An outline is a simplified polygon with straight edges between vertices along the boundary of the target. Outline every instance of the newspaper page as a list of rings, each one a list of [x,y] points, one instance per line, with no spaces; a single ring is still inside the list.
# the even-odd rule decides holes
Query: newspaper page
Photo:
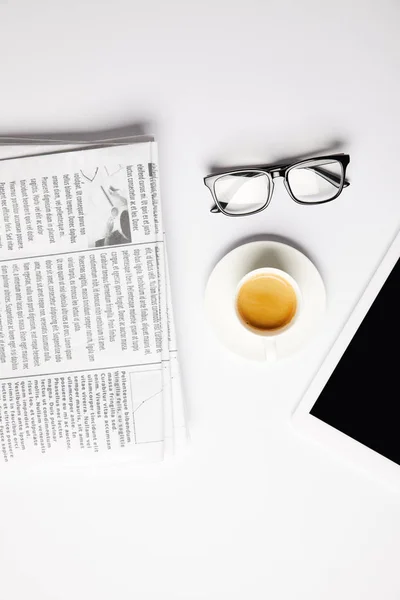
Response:
[[[187,433],[183,399],[173,317],[170,283],[168,273],[168,265],[165,254],[165,260],[167,292],[167,305],[169,360],[163,360],[164,402],[164,452],[166,456],[171,455],[185,447],[187,442]],[[50,139],[43,137],[0,137],[0,160],[4,160],[17,157],[23,157],[55,152],[69,151],[83,148],[113,145],[130,144],[147,141],[154,141],[153,136],[129,136],[104,139],[98,136],[88,135],[84,134],[73,142],[62,139],[55,140],[53,135]],[[154,216],[159,233],[163,231],[161,219],[159,188],[158,163],[154,154],[154,162],[148,165],[149,171],[152,202],[155,211]],[[157,145],[153,144],[153,155]]]
[[[167,282],[157,177],[156,150],[154,142],[7,160],[0,165],[0,202],[2,214],[0,225],[0,457],[6,462],[29,462],[40,457],[46,461],[82,461],[82,457],[101,459],[155,460],[163,458],[166,438],[173,438],[172,400],[168,334]]]

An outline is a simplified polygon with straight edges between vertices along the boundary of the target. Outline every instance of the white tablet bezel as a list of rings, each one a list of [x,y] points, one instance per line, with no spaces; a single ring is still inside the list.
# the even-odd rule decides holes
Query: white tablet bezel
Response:
[[[333,449],[346,458],[346,462],[350,461],[374,476],[387,481],[400,488],[400,466],[322,421],[310,414],[310,410],[315,403],[350,342],[400,256],[400,231],[394,240],[351,315],[325,359],[312,382],[295,411],[292,418],[292,422],[295,428],[320,443]]]

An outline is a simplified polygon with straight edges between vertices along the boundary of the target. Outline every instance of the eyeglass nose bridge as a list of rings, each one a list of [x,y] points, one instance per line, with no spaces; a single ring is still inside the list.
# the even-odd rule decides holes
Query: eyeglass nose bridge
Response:
[[[277,168],[270,171],[269,172],[269,173],[273,180],[274,179],[280,177],[284,177],[285,170],[282,168]]]
[[[283,167],[277,167],[267,172],[270,176],[271,180],[271,187],[269,199],[267,206],[269,205],[271,201],[274,188],[274,180],[277,178],[282,178],[284,186],[291,197],[292,195],[286,179],[286,169]]]

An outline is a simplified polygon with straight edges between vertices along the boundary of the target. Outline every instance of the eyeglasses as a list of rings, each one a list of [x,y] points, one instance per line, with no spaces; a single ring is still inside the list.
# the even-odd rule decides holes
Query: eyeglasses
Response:
[[[328,156],[308,159],[289,165],[269,166],[236,170],[205,177],[204,182],[212,194],[215,204],[210,211],[216,213],[220,212],[228,216],[242,216],[255,214],[265,209],[270,203],[274,187],[274,179],[282,176],[287,191],[293,200],[297,203],[305,205],[316,205],[331,201],[338,197],[344,188],[350,185],[345,179],[346,169],[350,161],[350,156],[346,154],[337,154]]]

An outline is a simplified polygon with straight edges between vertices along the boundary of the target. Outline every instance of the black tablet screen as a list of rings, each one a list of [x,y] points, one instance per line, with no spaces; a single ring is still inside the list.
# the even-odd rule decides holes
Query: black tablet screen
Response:
[[[400,259],[399,259],[380,291],[316,402],[309,413],[400,465],[400,299]]]

